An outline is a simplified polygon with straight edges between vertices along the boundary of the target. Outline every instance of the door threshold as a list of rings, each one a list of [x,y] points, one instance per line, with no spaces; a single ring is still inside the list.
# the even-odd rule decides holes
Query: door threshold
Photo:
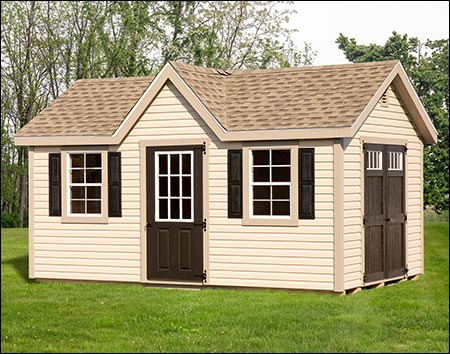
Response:
[[[386,279],[382,279],[375,281],[364,283],[363,286],[364,287],[378,286],[381,287],[385,285],[389,285],[394,282],[398,282],[399,280],[406,279],[406,276],[404,275],[400,276]]]
[[[196,290],[194,291],[202,290],[203,286],[199,285],[198,286],[192,285],[173,285],[159,284],[147,283],[142,285],[146,286],[144,287],[156,288],[169,289],[188,290]]]
[[[150,287],[158,288],[177,289],[197,290],[201,290],[204,286],[201,282],[186,282],[166,281],[147,281],[141,284],[145,285],[143,286]]]

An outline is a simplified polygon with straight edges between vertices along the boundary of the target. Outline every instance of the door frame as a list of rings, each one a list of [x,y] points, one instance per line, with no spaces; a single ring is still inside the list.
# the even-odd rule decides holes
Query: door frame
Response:
[[[360,136],[360,155],[361,167],[360,171],[361,189],[361,213],[360,217],[361,239],[361,282],[362,286],[369,286],[373,284],[378,284],[385,281],[387,279],[370,282],[364,282],[365,264],[365,228],[363,223],[365,212],[365,160],[364,143],[373,144],[392,145],[396,145],[408,147],[408,140],[399,138],[368,136]],[[404,158],[404,211],[405,215],[408,215],[408,169],[409,171],[408,155],[405,151]],[[405,248],[404,253],[405,261],[405,265],[408,269],[408,219],[406,219],[404,224],[405,230],[404,236]],[[407,271],[405,275],[388,279],[391,280],[399,279],[409,276]]]
[[[209,154],[210,138],[176,139],[172,138],[170,139],[165,139],[143,140],[139,141],[140,163],[140,257],[140,282],[148,284],[177,285],[203,285],[201,280],[194,282],[182,281],[150,280],[147,279],[147,233],[146,229],[147,217],[147,195],[146,180],[147,176],[146,167],[146,147],[166,147],[170,146],[177,147],[196,145],[203,145],[207,149],[203,155],[202,164],[203,190],[203,216],[207,221],[206,231],[203,232],[203,266],[207,273],[207,277],[203,284],[207,285],[209,281],[209,189]]]

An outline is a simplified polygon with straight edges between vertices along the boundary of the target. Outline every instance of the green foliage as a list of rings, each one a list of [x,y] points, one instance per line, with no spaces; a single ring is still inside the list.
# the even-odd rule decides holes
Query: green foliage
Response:
[[[4,228],[15,228],[19,227],[20,221],[19,215],[18,212],[2,212],[1,215],[1,227]],[[28,227],[28,214],[26,210],[24,217],[24,227]]]
[[[439,214],[434,210],[432,208],[426,207],[424,213],[424,219],[425,221],[436,222],[449,222],[449,212],[450,211],[446,210],[443,211]]]
[[[22,223],[26,203],[27,179],[20,177],[27,174],[27,148],[14,146],[12,138],[19,129],[78,79],[155,75],[168,60],[181,60],[188,64],[203,65],[228,69],[280,67],[312,64],[315,54],[308,43],[302,51],[295,46],[291,37],[293,31],[286,28],[289,16],[294,12],[278,2],[254,1],[68,1],[2,1],[1,22],[1,112],[2,134],[1,210],[5,213],[18,212]]]
[[[19,218],[17,213],[2,213],[1,216],[1,227],[4,228],[17,228],[19,224]]]
[[[293,11],[288,9],[277,10],[278,2],[251,1],[213,1],[209,2],[195,1],[186,2],[182,1],[165,2],[164,12],[168,14],[166,23],[167,29],[161,39],[164,61],[181,59],[186,62],[196,65],[226,69],[243,69],[281,67],[306,65],[311,64],[315,55],[308,43],[303,50],[298,49],[291,38],[292,30],[285,29],[285,25]]]
[[[415,52],[419,42],[417,38],[409,38],[406,34],[402,36],[394,31],[392,35],[384,45],[371,44],[367,45],[359,45],[354,38],[349,39],[341,33],[335,42],[339,44],[338,48],[342,50],[349,61],[354,62],[364,62],[388,60],[400,60],[405,68],[407,70],[413,66],[414,66],[417,61],[416,57],[413,53]]]
[[[416,281],[408,281],[377,289],[367,289],[356,294],[344,296],[280,290],[261,290],[207,289],[200,291],[152,288],[134,285],[90,283],[72,283],[56,282],[38,283],[28,280],[26,229],[2,230],[1,322],[2,328],[2,352],[118,352],[131,353],[168,352],[172,353],[187,352],[222,353],[239,352],[291,353],[417,352],[448,352],[449,344],[448,223],[427,223],[425,227],[425,274]]]
[[[438,40],[421,43],[416,37],[410,38],[406,34],[402,36],[394,32],[384,45],[371,44],[367,45],[359,45],[354,38],[349,39],[342,34],[337,38],[336,42],[345,55],[347,59],[353,62],[361,62],[387,60],[395,59],[400,60],[411,79],[414,86],[438,132],[438,144],[426,146],[424,150],[424,206],[432,206],[438,213],[449,209],[449,58],[448,39]]]

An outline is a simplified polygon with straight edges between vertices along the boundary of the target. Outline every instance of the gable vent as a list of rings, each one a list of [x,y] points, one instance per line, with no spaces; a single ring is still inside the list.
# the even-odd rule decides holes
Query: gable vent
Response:
[[[390,89],[386,89],[386,90],[383,94],[380,100],[381,105],[384,106],[389,106],[389,94],[388,90]]]

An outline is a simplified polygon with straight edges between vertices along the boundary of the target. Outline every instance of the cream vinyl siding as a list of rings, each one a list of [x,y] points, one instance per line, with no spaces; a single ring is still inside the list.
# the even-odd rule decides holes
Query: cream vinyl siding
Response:
[[[146,277],[141,272],[141,251],[144,256],[146,251],[141,248],[140,233],[141,217],[140,213],[141,203],[140,158],[139,141],[166,138],[172,140],[197,138],[211,140],[208,147],[209,171],[209,194],[206,198],[205,212],[209,213],[208,220],[208,231],[204,233],[205,239],[205,266],[208,272],[208,285],[312,289],[333,290],[333,140],[309,141],[300,145],[315,148],[316,198],[316,220],[299,220],[298,226],[242,226],[242,219],[227,219],[227,150],[239,146],[234,143],[221,143],[172,83],[167,83],[116,151],[122,152],[122,218],[109,218],[107,224],[60,224],[60,217],[48,217],[48,149],[35,148],[35,191],[34,205],[36,214],[34,246],[35,278],[110,280],[139,282]]]
[[[35,211],[34,250],[35,278],[123,281],[141,282],[141,197],[139,140],[143,140],[167,138],[180,139],[206,136],[206,130],[211,134],[209,129],[193,110],[172,84],[164,87],[116,151],[121,151],[122,177],[122,217],[108,218],[108,224],[61,224],[61,217],[48,217],[48,153],[52,152],[43,147],[37,147],[34,154],[35,186],[34,207]]]
[[[274,287],[333,290],[333,197],[332,193],[333,149],[332,141],[321,141],[309,142],[308,147],[316,147],[316,220],[301,220],[298,227],[242,226],[242,219],[227,219],[227,150],[237,147],[236,143],[221,143],[211,130],[171,83],[163,89],[131,132],[121,147],[123,169],[130,172],[130,178],[135,177],[136,187],[140,184],[137,179],[139,168],[139,157],[138,142],[142,140],[162,139],[166,138],[172,140],[197,138],[210,140],[207,151],[209,161],[208,166],[209,195],[205,202],[205,212],[209,213],[205,243],[206,265],[208,276],[208,285]]]
[[[375,138],[383,139],[382,144],[387,139],[407,141],[406,170],[405,170],[407,182],[406,188],[407,202],[406,211],[408,219],[406,225],[406,236],[407,246],[406,263],[409,269],[408,276],[423,273],[423,236],[422,191],[423,187],[422,180],[422,162],[423,144],[393,88],[388,89],[389,101],[388,107],[379,102],[353,139],[345,139],[344,150],[344,272],[345,290],[361,286],[364,269],[363,259],[364,253],[362,217],[364,205],[363,185],[364,173],[363,169],[362,138],[371,138],[373,143]]]
[[[242,226],[242,219],[227,219],[227,146],[215,142],[210,150],[210,167],[209,182],[210,188],[209,249],[209,284],[213,285],[310,289],[333,290],[333,141],[309,141],[305,147],[315,147],[315,164],[316,220],[299,220],[297,226]]]
[[[108,224],[61,223],[61,217],[48,216],[48,154],[56,150],[43,147],[36,147],[34,151],[34,173],[33,177],[34,187],[34,196],[32,200],[34,209],[34,278],[44,278],[82,280],[94,280],[136,282],[140,282],[140,258],[139,207],[139,200],[131,202],[129,197],[138,192],[134,181],[122,180],[122,186],[124,198],[122,218],[109,218]],[[62,171],[62,178],[66,173]],[[103,187],[107,188],[107,182]],[[107,208],[107,204],[102,206]]]

